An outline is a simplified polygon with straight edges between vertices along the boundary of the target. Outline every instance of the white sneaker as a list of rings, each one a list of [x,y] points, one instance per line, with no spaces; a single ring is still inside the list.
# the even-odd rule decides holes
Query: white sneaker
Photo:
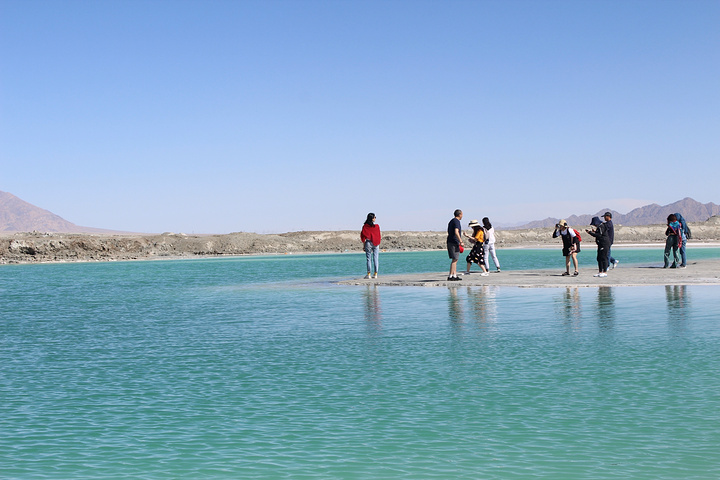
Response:
[[[371,274],[369,273],[364,277],[362,278],[366,279],[370,279],[371,278]]]
[[[615,261],[612,265],[612,269],[615,269],[618,264],[619,264],[619,260],[615,260]]]
[[[479,275],[482,276],[489,276],[489,273],[487,272],[483,272]]]
[[[607,277],[607,273],[598,273],[592,276],[596,277]]]

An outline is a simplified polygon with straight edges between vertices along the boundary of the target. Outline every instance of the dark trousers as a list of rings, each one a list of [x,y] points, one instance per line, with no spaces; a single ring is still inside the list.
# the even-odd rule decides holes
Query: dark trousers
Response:
[[[603,242],[598,244],[597,249],[597,256],[598,268],[600,272],[607,272],[608,267],[609,263],[609,254],[608,254],[610,246],[609,242],[607,243]]]

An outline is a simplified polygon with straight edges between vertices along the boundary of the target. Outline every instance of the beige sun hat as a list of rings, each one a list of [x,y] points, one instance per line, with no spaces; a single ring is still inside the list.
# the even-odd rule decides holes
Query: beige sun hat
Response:
[[[468,225],[469,228],[472,228],[476,226],[481,226],[478,220],[474,219],[473,221],[472,219]]]
[[[557,224],[563,227],[568,227],[567,221],[565,219],[561,219]]]

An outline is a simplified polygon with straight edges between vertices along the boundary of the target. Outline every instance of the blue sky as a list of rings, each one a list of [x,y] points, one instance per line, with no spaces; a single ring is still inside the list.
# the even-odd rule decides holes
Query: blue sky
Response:
[[[128,231],[210,233],[359,229],[369,211],[375,212],[383,230],[443,230],[456,207],[464,210],[466,219],[488,217],[498,225],[612,208],[623,213],[647,203],[667,204],[689,196],[701,202],[720,202],[720,2],[716,0],[671,1],[250,1],[74,1],[0,0],[0,188],[79,225]]]

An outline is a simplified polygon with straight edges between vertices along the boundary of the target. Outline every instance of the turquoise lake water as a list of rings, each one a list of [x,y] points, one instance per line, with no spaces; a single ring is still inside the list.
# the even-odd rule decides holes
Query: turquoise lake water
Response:
[[[331,281],[365,274],[363,254],[341,254],[168,261],[2,266],[0,270],[0,479],[199,479],[395,479],[720,479],[720,286],[570,288],[337,286]],[[381,253],[381,273],[447,271],[445,252]],[[498,250],[503,269],[565,268],[559,250]],[[662,250],[617,249],[613,249],[622,264],[661,265]],[[702,258],[720,258],[720,249],[689,249],[689,262]],[[584,247],[580,268],[595,268],[593,249]]]

